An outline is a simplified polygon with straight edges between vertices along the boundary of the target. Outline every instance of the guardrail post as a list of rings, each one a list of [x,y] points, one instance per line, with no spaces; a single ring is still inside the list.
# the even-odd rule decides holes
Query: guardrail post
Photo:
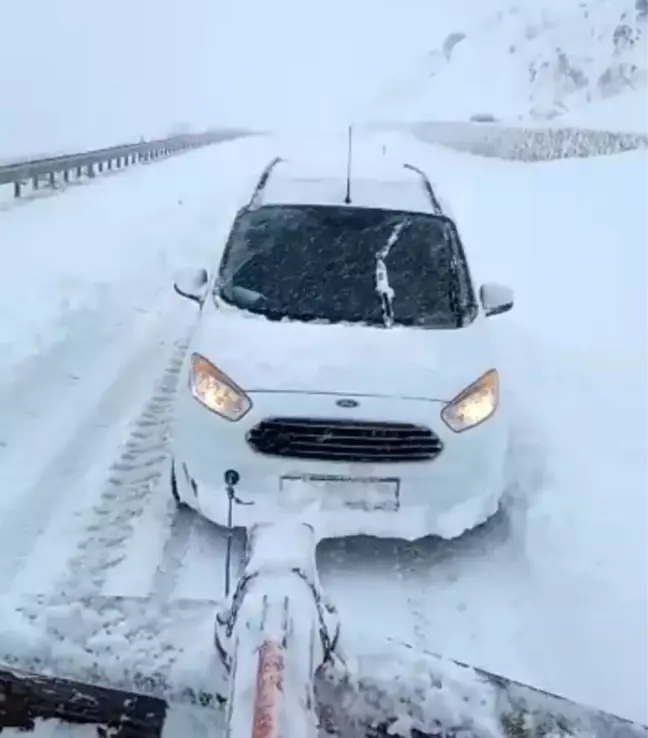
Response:
[[[95,172],[93,164],[88,164],[87,169],[87,175],[90,179],[95,177]]]
[[[14,182],[14,197],[18,199],[21,195],[21,182],[17,180],[17,181]]]
[[[34,176],[32,180],[33,189],[36,190],[40,189],[39,188],[39,180],[38,176]]]

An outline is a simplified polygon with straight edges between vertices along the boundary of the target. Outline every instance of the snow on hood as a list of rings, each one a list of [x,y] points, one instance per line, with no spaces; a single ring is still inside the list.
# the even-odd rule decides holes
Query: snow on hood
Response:
[[[430,330],[396,327],[389,329],[356,325],[302,323],[294,321],[271,321],[259,316],[236,311],[226,307],[216,310],[210,305],[205,307],[205,312],[191,349],[202,354],[247,391],[287,391],[347,393],[449,400],[481,374],[494,366],[487,337],[486,325],[479,319],[469,326],[458,330]]]

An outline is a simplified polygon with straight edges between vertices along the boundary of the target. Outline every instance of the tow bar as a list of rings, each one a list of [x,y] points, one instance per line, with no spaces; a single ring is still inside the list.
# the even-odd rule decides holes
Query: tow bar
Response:
[[[319,718],[314,688],[316,671],[333,660],[339,634],[339,623],[335,609],[324,597],[318,579],[315,561],[316,540],[312,528],[304,524],[255,526],[249,533],[247,564],[226,609],[216,616],[215,641],[216,648],[230,676],[227,712],[227,738],[316,738],[319,734]]]

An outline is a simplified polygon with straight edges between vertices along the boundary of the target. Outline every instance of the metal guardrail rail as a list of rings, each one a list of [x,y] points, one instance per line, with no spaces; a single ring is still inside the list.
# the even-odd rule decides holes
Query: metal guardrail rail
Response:
[[[13,193],[16,198],[20,197],[24,186],[31,182],[35,191],[42,186],[56,187],[61,180],[67,184],[73,174],[77,179],[84,177],[93,178],[106,170],[121,169],[137,163],[146,163],[178,153],[232,139],[244,135],[250,135],[247,131],[231,129],[217,129],[201,133],[177,135],[168,138],[145,141],[61,156],[14,162],[0,167],[0,185],[13,185]]]

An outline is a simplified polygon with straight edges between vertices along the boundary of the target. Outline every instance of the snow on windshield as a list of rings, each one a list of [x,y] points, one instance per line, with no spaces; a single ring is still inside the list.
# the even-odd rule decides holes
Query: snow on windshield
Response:
[[[386,244],[376,253],[376,290],[379,294],[383,302],[383,317],[386,327],[391,327],[394,321],[393,308],[393,300],[395,293],[389,282],[389,275],[385,261],[394,245],[397,241],[407,221],[403,220],[395,225]]]
[[[235,224],[221,264],[217,294],[229,303],[274,319],[290,318],[295,320],[364,323],[372,325],[406,325],[430,328],[453,328],[469,322],[473,295],[466,294],[468,282],[465,265],[456,238],[446,220],[426,214],[385,211],[358,207],[283,205],[268,206],[241,214]]]

